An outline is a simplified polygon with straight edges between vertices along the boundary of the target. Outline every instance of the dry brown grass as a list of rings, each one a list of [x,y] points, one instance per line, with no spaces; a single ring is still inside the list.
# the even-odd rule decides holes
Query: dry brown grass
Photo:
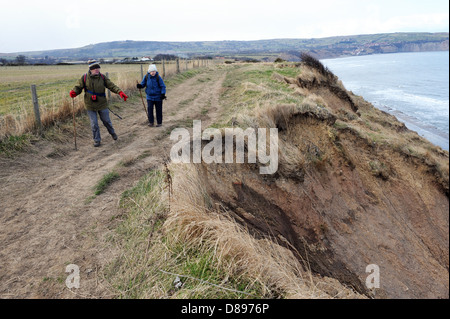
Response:
[[[44,108],[40,108],[40,116],[42,128],[46,129],[58,123],[71,119],[74,112],[76,116],[84,112],[85,108],[83,98],[82,100],[83,94],[73,100],[63,91],[53,105]],[[16,115],[10,114],[0,118],[0,141],[6,137],[11,136],[18,136],[27,133],[34,132],[38,129],[34,111],[24,108],[22,112]],[[119,84],[128,94],[136,89],[132,84],[132,80],[128,79],[119,79]],[[112,100],[117,100],[117,97],[112,97]]]
[[[9,114],[1,118],[0,128],[1,126],[0,135],[0,140],[8,136],[16,135],[16,136],[31,132],[37,131],[37,125],[34,112],[24,110],[21,114],[14,116]],[[40,109],[40,117],[43,130],[57,123],[64,121],[72,117],[73,109],[76,115],[81,113],[84,109],[84,103],[76,100],[74,107],[69,99],[70,98],[62,97],[62,102],[50,108]]]
[[[166,232],[172,240],[187,246],[211,251],[218,262],[217,267],[226,272],[226,276],[237,278],[243,277],[251,278],[252,283],[262,287],[264,297],[269,298],[279,297],[316,299],[321,298],[354,298],[359,296],[351,290],[344,287],[334,280],[323,280],[316,277],[310,271],[307,260],[300,262],[290,250],[277,244],[270,238],[256,239],[243,227],[238,224],[230,216],[229,211],[211,204],[207,190],[201,185],[205,185],[199,176],[196,165],[171,164],[170,168],[174,176],[173,191],[173,199],[171,203],[171,211],[164,225]]]

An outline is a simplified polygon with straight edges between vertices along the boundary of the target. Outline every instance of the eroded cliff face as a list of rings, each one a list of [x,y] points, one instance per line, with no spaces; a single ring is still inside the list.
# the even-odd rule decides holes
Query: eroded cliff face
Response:
[[[394,117],[373,107],[370,103],[346,90],[338,78],[313,59],[293,67],[300,67],[301,75],[293,79],[274,72],[272,76],[275,80],[288,84],[293,91],[304,98],[302,104],[276,104],[250,110],[245,114],[234,118],[233,124],[245,128],[278,128],[279,165],[275,174],[260,175],[261,164],[211,163],[189,164],[199,178],[191,184],[178,181],[180,189],[202,188],[197,200],[189,206],[190,196],[174,202],[174,207],[203,207],[205,220],[232,219],[257,240],[268,239],[288,249],[302,264],[306,264],[316,276],[335,279],[344,287],[350,287],[363,296],[379,298],[448,298],[449,282],[449,153],[433,145],[405,126]],[[189,209],[183,209],[173,221],[183,227],[188,223],[195,232],[204,233],[202,224],[196,224],[187,218]],[[379,271],[379,289],[366,284],[375,266]],[[243,243],[239,249],[246,249]]]
[[[339,44],[310,50],[311,54],[320,59],[333,58],[345,56],[367,55],[376,54],[392,53],[413,52],[445,51],[449,51],[449,40],[445,40],[443,41],[431,41],[403,42],[372,42],[361,45],[345,45]],[[300,60],[287,56],[285,60],[296,61]]]
[[[448,298],[448,198],[436,184],[434,179],[423,165],[383,151],[374,156],[372,148],[349,133],[340,134],[341,145],[321,144],[319,140],[325,138],[326,128],[321,132],[299,120],[303,129],[307,128],[316,134],[317,139],[311,139],[310,143],[333,149],[325,163],[316,163],[317,167],[304,168],[304,172],[286,176],[268,178],[260,175],[256,167],[228,165],[204,165],[199,169],[211,197],[229,212],[256,237],[270,236],[280,244],[293,250],[299,259],[309,261],[313,272],[339,280],[343,285],[352,287],[360,293],[375,297],[398,298]],[[377,159],[389,159],[391,175],[388,180],[377,176],[368,169],[368,161]],[[364,283],[367,277],[366,267],[372,264],[379,265],[381,288],[369,291]]]
[[[409,52],[415,52],[438,51],[449,51],[449,40],[440,42],[428,42],[406,43],[401,43],[389,45],[380,45],[379,48],[380,53],[386,53]]]
[[[390,115],[378,110],[362,99],[345,90],[336,77],[303,64],[304,71],[301,76],[295,79],[280,76],[278,80],[288,82],[302,94],[317,101],[316,105],[278,105],[264,115],[278,129],[280,159],[278,172],[273,175],[260,175],[257,164],[196,164],[197,169],[209,195],[221,207],[256,237],[270,237],[276,242],[292,250],[299,259],[308,261],[314,273],[337,279],[344,286],[352,287],[359,293],[378,298],[448,298],[449,285],[449,210],[448,187],[448,153],[424,140]],[[369,265],[377,265],[380,271],[380,289],[367,289],[366,281],[369,274],[365,271]]]

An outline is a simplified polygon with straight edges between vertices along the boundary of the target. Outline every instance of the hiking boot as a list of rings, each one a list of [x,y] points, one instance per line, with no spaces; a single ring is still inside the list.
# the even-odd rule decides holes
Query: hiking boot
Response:
[[[155,125],[153,123],[149,123],[148,126],[153,127]]]
[[[94,147],[99,147],[101,143],[100,141],[94,141]]]
[[[110,136],[112,136],[113,140],[117,140],[118,138],[117,134],[115,133],[114,133]]]
[[[161,127],[163,125],[161,124],[157,124],[156,127]]]

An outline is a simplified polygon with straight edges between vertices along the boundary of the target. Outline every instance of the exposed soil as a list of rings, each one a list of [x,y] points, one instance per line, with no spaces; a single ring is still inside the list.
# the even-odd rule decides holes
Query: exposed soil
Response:
[[[161,165],[167,157],[174,142],[169,139],[171,128],[192,124],[192,119],[202,119],[206,125],[218,115],[219,107],[218,99],[226,72],[219,70],[198,75],[169,90],[163,108],[163,127],[149,127],[140,97],[125,102],[118,112],[122,117],[123,121],[110,114],[119,139],[115,142],[101,124],[102,146],[94,149],[89,126],[86,121],[79,121],[77,145],[76,152],[70,133],[66,135],[67,143],[42,140],[16,158],[0,158],[0,240],[2,244],[0,250],[0,298],[105,298],[115,296],[97,271],[115,257],[114,247],[106,245],[109,234],[113,230],[114,218],[121,214],[118,203],[123,192],[131,187],[148,171]],[[80,288],[75,291],[66,288],[65,282],[68,275],[65,271],[68,264],[76,264],[80,270]],[[118,182],[113,182],[101,195],[94,197],[94,188],[104,175],[114,170],[120,175]],[[128,165],[119,165],[122,161]]]
[[[333,278],[362,294],[377,298],[448,298],[449,278],[449,218],[448,177],[436,173],[436,164],[431,158],[431,152],[448,164],[448,154],[429,144],[428,158],[412,157],[403,151],[390,145],[376,144],[366,138],[354,128],[334,126],[336,116],[323,117],[321,111],[293,111],[289,114],[285,110],[295,110],[279,104],[277,111],[271,113],[279,130],[279,148],[281,152],[290,149],[292,154],[280,158],[279,169],[276,176],[263,176],[259,174],[257,165],[198,165],[198,170],[210,196],[232,212],[238,220],[256,236],[268,236],[281,244],[286,243],[300,259],[307,259],[314,273]],[[354,112],[361,105],[361,112],[370,112],[367,102],[356,106],[348,93],[338,95],[332,87],[312,81],[308,89],[321,96],[335,115],[340,111]],[[370,265],[377,265],[380,270],[380,288],[369,290],[366,285],[366,268]],[[380,113],[379,120],[393,123],[381,131],[386,134],[406,134],[408,129],[397,130],[400,125],[396,119]],[[300,81],[297,86],[303,87]]]

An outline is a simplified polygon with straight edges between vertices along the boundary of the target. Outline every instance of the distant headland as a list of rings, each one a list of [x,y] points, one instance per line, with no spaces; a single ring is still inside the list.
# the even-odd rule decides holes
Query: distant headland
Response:
[[[221,57],[243,59],[253,59],[257,61],[272,61],[278,58],[291,61],[299,60],[300,52],[306,52],[319,59],[363,55],[404,52],[439,51],[449,51],[449,32],[440,33],[392,33],[365,35],[341,36],[322,38],[300,39],[278,39],[247,41],[206,41],[184,42],[138,41],[117,41],[92,44],[78,48],[38,51],[20,52],[4,54],[0,53],[0,57],[3,61],[15,59],[17,55],[24,55],[28,60],[51,61],[61,62],[66,61],[82,61],[91,58],[100,58],[116,61],[127,57],[132,58],[152,57],[159,54],[169,54],[184,58],[200,57],[207,58]]]

